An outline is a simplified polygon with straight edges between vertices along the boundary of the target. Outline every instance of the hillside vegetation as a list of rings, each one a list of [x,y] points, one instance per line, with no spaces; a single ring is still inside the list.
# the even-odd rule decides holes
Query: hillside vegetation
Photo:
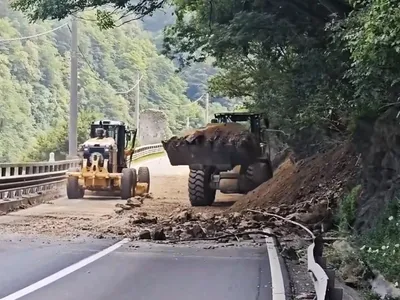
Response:
[[[218,73],[219,69],[213,65],[214,59],[211,58],[203,62],[197,62],[185,68],[178,73],[181,78],[188,83],[186,93],[187,97],[192,100],[196,100],[209,90],[208,87],[208,82],[210,78]],[[143,17],[143,28],[151,33],[158,52],[163,53],[164,29],[174,24],[176,20],[173,7],[169,6],[155,12],[152,16]],[[232,110],[242,105],[243,101],[239,98],[215,97],[211,97],[210,101],[213,111]],[[174,60],[175,65],[179,68],[179,59]]]
[[[8,41],[13,38],[36,35],[56,28],[69,21],[30,23],[22,13],[11,10],[5,0],[0,0],[0,131],[2,135],[0,146],[0,160],[4,162],[25,159],[47,159],[49,152],[55,151],[58,158],[64,158],[67,150],[69,98],[70,54],[70,44],[71,36],[69,26],[65,26],[51,33],[28,39]],[[123,120],[130,125],[134,125],[135,90],[125,95],[116,93],[128,90],[136,83],[138,70],[143,77],[140,83],[140,110],[151,108],[163,110],[167,114],[169,126],[172,132],[178,132],[185,128],[188,116],[192,127],[204,124],[204,100],[192,104],[187,96],[188,84],[175,70],[173,63],[158,52],[150,33],[142,29],[142,22],[133,22],[111,30],[101,31],[94,21],[96,14],[88,12],[79,20],[79,80],[78,84],[79,110],[79,143],[87,137],[89,123],[94,119],[103,117]],[[218,103],[210,105],[210,113],[220,110],[226,110]]]

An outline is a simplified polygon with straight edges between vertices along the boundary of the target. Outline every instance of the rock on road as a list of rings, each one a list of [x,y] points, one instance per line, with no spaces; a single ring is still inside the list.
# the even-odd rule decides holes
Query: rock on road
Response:
[[[127,218],[113,216],[115,204],[123,202],[117,198],[89,196],[84,199],[78,200],[58,199],[49,204],[45,204],[11,213],[0,217],[0,229],[2,233],[0,240],[0,300],[23,299],[74,299],[78,300],[111,299],[163,299],[167,300],[190,299],[219,299],[242,300],[252,299],[283,300],[282,288],[288,289],[286,277],[282,272],[274,247],[264,244],[260,247],[245,243],[212,245],[204,242],[195,242],[176,244],[162,244],[134,241],[120,238],[129,224]],[[149,167],[151,174],[151,188],[154,198],[147,201],[139,209],[151,215],[166,216],[178,208],[188,207],[187,190],[188,167],[171,167],[166,156],[141,163]],[[217,205],[205,208],[199,208],[198,211],[221,211],[235,198],[230,196],[219,195]],[[112,237],[99,239],[98,235],[109,233]]]

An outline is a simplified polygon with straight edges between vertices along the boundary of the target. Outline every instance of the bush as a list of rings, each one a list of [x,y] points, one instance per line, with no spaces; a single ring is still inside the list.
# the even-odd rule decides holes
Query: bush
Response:
[[[399,287],[400,281],[400,198],[396,197],[390,204],[379,220],[375,228],[360,237],[361,251],[362,258],[372,267],[378,270],[390,281]]]
[[[357,202],[359,194],[361,190],[361,184],[352,189],[350,193],[344,197],[340,203],[337,218],[338,228],[340,232],[344,233],[348,232],[355,221],[356,217]]]

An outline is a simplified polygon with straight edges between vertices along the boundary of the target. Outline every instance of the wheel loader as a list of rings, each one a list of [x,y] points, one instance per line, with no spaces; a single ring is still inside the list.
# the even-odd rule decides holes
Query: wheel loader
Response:
[[[75,199],[84,198],[85,190],[96,191],[105,191],[112,194],[119,193],[122,199],[127,199],[131,197],[149,192],[150,186],[150,175],[148,167],[140,167],[138,171],[130,166],[136,138],[137,129],[129,130],[124,122],[109,120],[101,120],[92,122],[90,130],[90,138],[81,145],[77,155],[82,159],[78,168],[68,170],[67,175],[67,195],[69,199]]]
[[[204,127],[182,137],[174,137],[162,143],[172,166],[189,165],[189,171],[188,185],[189,199],[192,206],[211,206],[215,200],[217,190],[225,194],[245,194],[272,178],[273,172],[267,142],[267,129],[269,125],[268,119],[261,114],[255,113],[223,113],[215,114],[214,119]]]

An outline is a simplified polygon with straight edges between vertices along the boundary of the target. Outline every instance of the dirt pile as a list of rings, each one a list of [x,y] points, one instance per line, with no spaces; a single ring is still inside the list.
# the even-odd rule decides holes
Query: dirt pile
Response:
[[[228,212],[234,212],[243,211],[247,209],[263,209],[269,212],[288,217],[289,219],[296,220],[314,229],[321,229],[328,230],[332,223],[333,215],[332,211],[337,207],[337,203],[358,175],[358,156],[355,150],[351,144],[347,144],[338,147],[324,154],[319,154],[294,164],[289,158],[276,170],[273,178],[246,195],[231,207]]]
[[[192,129],[184,131],[181,137],[185,138],[194,139],[201,137],[204,137],[205,140],[210,140],[214,139],[218,137],[223,138],[229,136],[234,136],[241,133],[246,131],[246,127],[241,124],[237,123],[208,123],[205,127],[197,129]]]

